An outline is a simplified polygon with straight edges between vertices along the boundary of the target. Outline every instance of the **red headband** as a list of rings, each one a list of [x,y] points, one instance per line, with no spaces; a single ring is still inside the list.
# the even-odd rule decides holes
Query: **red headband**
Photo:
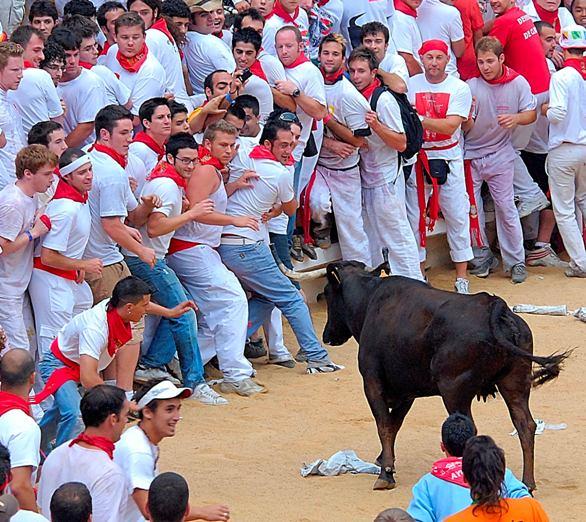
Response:
[[[438,51],[442,52],[447,56],[449,56],[449,52],[448,45],[444,41],[437,39],[430,40],[424,41],[418,53],[421,56],[431,51]]]

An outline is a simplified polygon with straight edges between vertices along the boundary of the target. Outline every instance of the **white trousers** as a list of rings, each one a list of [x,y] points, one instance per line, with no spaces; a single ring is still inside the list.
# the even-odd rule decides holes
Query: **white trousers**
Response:
[[[373,266],[379,266],[383,261],[382,250],[386,247],[389,251],[389,263],[392,274],[423,280],[419,264],[417,245],[408,221],[404,202],[397,192],[397,188],[393,182],[378,187],[368,188],[362,188],[362,205],[364,226],[368,239]]]
[[[34,268],[29,286],[29,292],[33,306],[40,359],[50,351],[50,346],[60,330],[75,316],[91,307],[93,303],[93,298],[90,287],[85,281],[79,284],[73,281],[39,269]]]
[[[586,271],[586,253],[583,235],[584,225],[583,220],[586,215],[586,145],[579,145],[563,143],[549,152],[546,163],[546,168],[549,179],[549,185],[554,215],[567,252],[572,260],[581,270]],[[580,218],[576,212],[576,208],[581,214]]]
[[[268,349],[271,358],[276,359],[281,359],[290,358],[291,354],[284,344],[282,313],[276,306],[272,311],[268,320],[262,325],[265,333]]]
[[[8,297],[0,296],[0,325],[3,329],[6,335],[7,341],[7,347],[30,350],[30,344],[24,317],[24,294],[20,296]]]
[[[244,348],[246,340],[248,317],[248,304],[245,293],[235,275],[224,266],[218,253],[207,245],[199,245],[170,255],[166,259],[167,264],[175,273],[198,307],[198,341],[202,360],[205,364],[216,355],[225,381],[234,382],[251,377],[254,373],[252,366],[244,356]]]
[[[514,162],[514,177],[513,181],[514,191],[514,196],[521,202],[540,200],[545,198],[545,196],[539,187],[539,186],[533,179],[520,155],[517,151]]]
[[[370,252],[362,218],[361,184],[360,171],[358,165],[351,169],[341,171],[329,169],[318,165],[316,171],[316,179],[310,195],[310,206],[313,221],[322,223],[327,215],[333,211],[335,215],[336,228],[343,260],[354,260],[362,262],[367,266],[371,266]]]

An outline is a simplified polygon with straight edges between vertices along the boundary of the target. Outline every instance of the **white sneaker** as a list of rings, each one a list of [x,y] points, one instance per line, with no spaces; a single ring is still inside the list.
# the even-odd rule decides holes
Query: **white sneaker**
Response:
[[[196,400],[203,404],[212,405],[223,405],[228,404],[227,400],[216,392],[206,383],[201,383],[194,388],[192,393],[191,398]]]
[[[455,289],[458,294],[466,294],[464,295],[470,294],[469,287],[469,280],[464,278],[457,278],[455,282]]]
[[[526,253],[526,265],[531,266],[557,267],[562,268],[568,268],[568,263],[561,260],[552,248],[550,244],[546,244],[545,246],[535,248],[535,249]]]
[[[258,393],[266,393],[267,389],[253,381],[251,378],[248,378],[243,380],[235,382],[222,382],[220,385],[220,390],[224,393],[235,393],[239,395],[248,397]]]

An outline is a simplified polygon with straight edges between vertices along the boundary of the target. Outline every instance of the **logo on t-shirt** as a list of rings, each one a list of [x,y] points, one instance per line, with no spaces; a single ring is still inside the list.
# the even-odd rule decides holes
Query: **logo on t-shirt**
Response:
[[[433,119],[442,119],[446,117],[449,104],[450,97],[449,93],[420,92],[416,93],[415,104],[418,114],[425,117]],[[424,129],[424,142],[435,142],[449,140],[451,136]]]

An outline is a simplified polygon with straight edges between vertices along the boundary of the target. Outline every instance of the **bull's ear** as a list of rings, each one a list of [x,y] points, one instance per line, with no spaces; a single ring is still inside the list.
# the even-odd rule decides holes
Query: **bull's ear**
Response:
[[[338,267],[337,266],[333,264],[329,264],[326,269],[328,282],[335,286],[339,286],[341,283],[341,278],[338,271]]]

